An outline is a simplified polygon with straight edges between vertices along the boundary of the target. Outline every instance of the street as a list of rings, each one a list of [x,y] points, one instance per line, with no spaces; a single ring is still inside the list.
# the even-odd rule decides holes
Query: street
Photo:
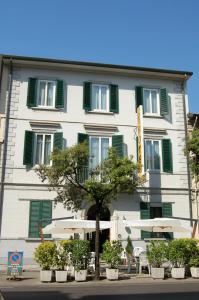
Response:
[[[98,300],[102,299],[117,300],[161,300],[186,300],[199,299],[199,285],[197,280],[194,282],[168,282],[159,282],[161,281],[150,283],[135,283],[127,284],[123,282],[106,284],[100,283],[92,283],[88,286],[85,286],[84,283],[79,283],[77,286],[67,285],[56,287],[44,285],[18,287],[12,286],[2,287],[1,292],[5,300],[32,300],[36,299],[53,300],[53,299],[60,300],[80,299],[83,300]]]

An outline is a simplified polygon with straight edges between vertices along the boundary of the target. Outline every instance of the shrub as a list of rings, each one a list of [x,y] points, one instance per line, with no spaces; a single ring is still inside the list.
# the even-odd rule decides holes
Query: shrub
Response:
[[[56,247],[55,243],[51,242],[43,242],[37,247],[34,253],[34,257],[35,261],[39,264],[43,271],[44,270],[50,270],[53,265],[53,261],[54,255],[56,248]]]
[[[69,254],[71,246],[71,242],[72,241],[64,240],[56,243],[56,248],[54,253],[53,262],[54,267],[59,270],[64,270],[65,266],[67,266],[69,263]]]
[[[199,268],[199,252],[197,256],[193,256],[190,260],[189,265],[190,267],[194,267]]]
[[[111,241],[106,241],[103,245],[103,251],[102,258],[109,266],[109,268],[113,269],[117,269],[121,260],[121,254],[123,250],[123,249],[120,242],[119,241],[115,241],[109,242]]]
[[[90,259],[90,245],[89,241],[85,240],[73,240],[71,246],[72,246],[71,259],[72,264],[74,267],[76,271],[85,270],[89,267],[88,266]]]
[[[166,254],[167,246],[165,242],[161,241],[152,241],[147,247],[147,257],[149,262],[152,267],[156,268],[160,268],[162,265],[166,260]]]
[[[132,256],[133,252],[133,248],[134,250],[130,236],[128,236],[127,240],[127,244],[125,249],[127,254],[127,255]]]

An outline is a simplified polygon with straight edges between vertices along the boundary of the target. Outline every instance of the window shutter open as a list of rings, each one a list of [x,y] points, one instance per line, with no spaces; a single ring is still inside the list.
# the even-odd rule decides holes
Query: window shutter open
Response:
[[[118,89],[118,85],[110,85],[110,112],[119,113],[119,100]]]
[[[167,90],[165,88],[161,88],[163,89],[160,89],[160,114],[163,115],[161,116],[168,115],[169,111],[168,104],[168,99]]]
[[[64,108],[64,82],[61,80],[57,80],[56,89],[55,107],[58,108]]]
[[[27,165],[32,166],[33,164],[33,159],[34,143],[34,132],[30,131],[25,131],[24,148],[23,164],[29,166]]]
[[[35,107],[36,105],[37,89],[37,79],[35,78],[29,78],[28,88],[27,99],[27,106],[30,107]]]
[[[116,149],[117,153],[120,157],[123,157],[123,135],[113,135],[112,138],[112,147]]]
[[[136,109],[141,105],[143,105],[143,87],[137,86],[135,91],[136,97]]]
[[[172,153],[172,145],[170,139],[163,139],[162,142],[162,154],[163,170],[164,172],[171,173],[173,172]]]
[[[63,146],[63,133],[61,132],[56,132],[58,133],[54,133],[54,145],[53,150],[62,150]]]
[[[162,217],[167,218],[172,217],[172,203],[162,203]],[[170,239],[174,238],[173,237],[173,233],[166,233],[168,232],[164,233],[164,237]]]
[[[145,202],[140,202],[140,219],[150,219],[150,204]],[[141,239],[150,238],[151,238],[151,232],[149,232],[141,230]]]
[[[80,167],[78,174],[78,180],[81,182],[83,182],[88,179],[89,173],[89,163],[88,161],[86,166],[82,168]],[[88,134],[80,133],[78,133],[78,143],[82,143],[86,142],[89,146],[89,138]]]
[[[83,109],[86,111],[90,111],[91,109],[91,89],[92,87],[91,82],[84,82],[83,93]]]

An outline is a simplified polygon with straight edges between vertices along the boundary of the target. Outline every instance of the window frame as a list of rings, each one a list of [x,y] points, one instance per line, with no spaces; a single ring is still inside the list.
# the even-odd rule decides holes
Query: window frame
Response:
[[[109,141],[109,149],[111,146],[111,138],[110,136],[94,135],[89,135],[89,167],[90,169],[91,154],[90,156],[91,152],[91,139],[94,138],[99,138],[100,141],[99,146],[99,158],[100,156],[99,164],[102,162],[101,157],[102,156],[101,153],[102,153],[101,148],[101,142],[102,138],[107,138]]]
[[[160,89],[158,88],[147,88],[147,87],[145,88],[144,86],[143,91],[143,115],[146,116],[160,116]],[[157,93],[157,113],[153,113],[152,110],[151,93],[152,91],[156,91]],[[145,112],[144,105],[145,101],[144,92],[147,91],[145,90],[150,91],[150,112]]]
[[[51,135],[51,154],[53,150],[54,136],[54,134],[50,133],[35,132],[34,139],[34,148],[33,161],[33,165],[36,166],[40,165],[36,163],[37,147],[37,137],[38,135],[42,135],[42,160],[41,158],[42,163],[40,164],[44,164],[44,158],[45,142],[45,136],[49,135],[50,137]],[[46,166],[50,166],[52,165],[52,161],[51,159],[49,164],[45,164]]]
[[[144,157],[145,169],[153,172],[161,172],[162,170],[162,145],[161,140],[157,139],[144,138]],[[159,144],[159,153],[160,165],[160,169],[154,169],[154,156],[153,154],[152,161],[153,167],[152,169],[148,169],[146,163],[147,165],[146,160],[146,141],[148,141],[153,142],[151,143],[158,142]]]
[[[55,108],[56,95],[57,83],[55,80],[42,79],[38,79],[37,88],[36,103],[36,107],[41,108],[47,108],[45,109]],[[47,99],[48,83],[52,83],[54,84],[53,89],[53,105],[47,105]],[[40,105],[39,102],[39,98],[40,84],[43,82],[45,82],[45,105]]]
[[[106,113],[110,112],[110,106],[109,102],[110,96],[110,88],[108,84],[104,84],[92,83],[91,86],[91,111],[94,112],[108,112]],[[100,87],[99,92],[99,109],[93,109],[93,102],[94,98],[93,97],[94,87]],[[106,97],[106,109],[102,109],[101,106],[101,89],[102,87],[106,87],[107,88]]]

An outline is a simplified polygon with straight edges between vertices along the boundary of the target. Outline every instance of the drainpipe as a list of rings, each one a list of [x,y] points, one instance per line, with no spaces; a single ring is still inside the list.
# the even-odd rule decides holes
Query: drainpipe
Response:
[[[188,133],[187,122],[186,104],[185,92],[186,88],[186,82],[187,76],[185,73],[184,78],[184,79],[182,83],[182,87],[183,105],[184,118],[185,136],[185,146],[187,150]],[[191,226],[193,226],[193,222],[192,220],[193,216],[192,207],[191,190],[191,181],[190,164],[189,154],[186,150],[187,166],[188,183],[189,199],[189,206],[190,216],[191,222],[190,220]]]
[[[10,69],[8,78],[9,78],[8,97],[6,112],[5,126],[4,135],[4,142],[3,153],[1,170],[1,174],[0,193],[0,235],[1,237],[2,221],[3,206],[4,194],[5,174],[6,166],[7,148],[8,136],[9,124],[10,114],[11,96],[12,87],[13,79],[13,75],[12,60],[10,60]]]

